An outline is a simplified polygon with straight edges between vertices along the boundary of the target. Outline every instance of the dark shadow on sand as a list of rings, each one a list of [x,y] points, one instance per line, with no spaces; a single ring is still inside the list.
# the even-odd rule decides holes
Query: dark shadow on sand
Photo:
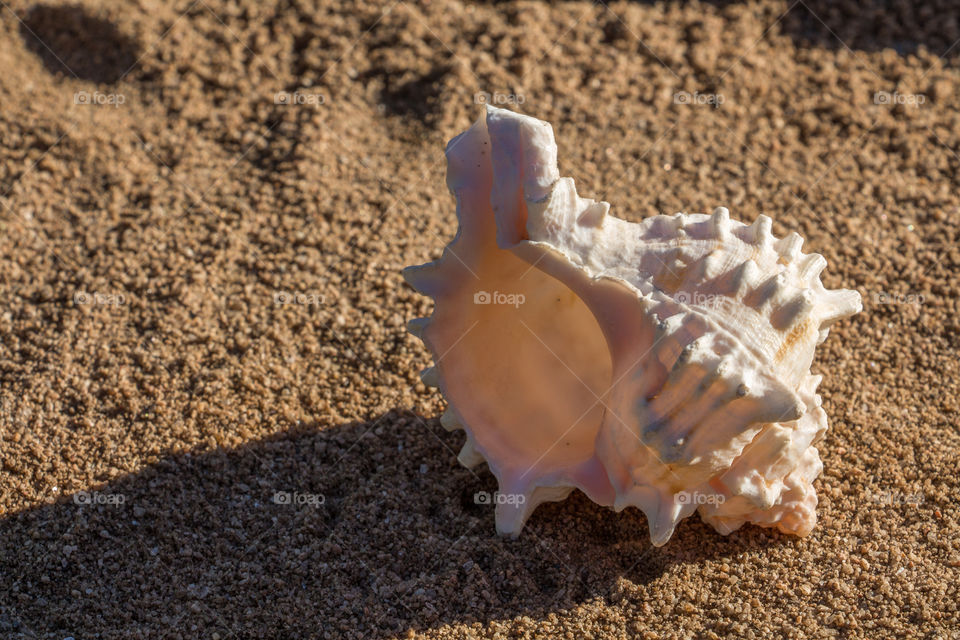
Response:
[[[838,50],[845,49],[873,52],[889,48],[901,55],[913,54],[922,46],[935,56],[955,59],[960,53],[960,4],[953,0],[784,0],[782,15],[770,15],[771,31],[779,31],[791,37],[798,47]],[[730,6],[750,4],[744,0],[700,0],[700,4],[710,5],[721,11]],[[627,0],[637,5],[690,4],[696,0]],[[519,0],[472,0],[473,3],[503,7],[516,4]],[[616,32],[624,28],[616,21],[609,28]],[[607,43],[616,38],[616,34],[606,33]],[[581,0],[567,0],[581,4]]]
[[[376,80],[383,87],[379,94],[379,98],[388,115],[411,119],[430,126],[440,109],[439,101],[441,97],[443,79],[450,73],[450,68],[441,66],[423,75],[408,73],[396,78],[393,74],[376,71],[364,74],[364,81]]]
[[[922,46],[937,57],[955,57],[960,51],[960,5],[954,0],[849,0],[838,2],[834,0],[805,0],[793,6],[783,17],[780,28],[793,39],[798,46],[819,47],[837,50],[846,49],[866,51],[878,51],[889,48],[902,55],[914,53]]]
[[[108,485],[5,517],[0,524],[0,635],[18,632],[37,637],[166,637],[173,629],[192,637],[305,637],[331,632],[335,637],[379,638],[445,623],[487,621],[526,615],[538,618],[592,599],[616,600],[618,577],[637,584],[654,582],[673,564],[700,561],[706,553],[699,541],[712,537],[716,553],[725,557],[785,541],[777,533],[750,527],[723,539],[695,517],[684,521],[667,547],[651,548],[644,518],[636,509],[617,514],[576,493],[564,502],[541,506],[517,540],[496,537],[492,506],[474,503],[475,492],[494,490],[495,480],[485,467],[474,473],[457,465],[454,452],[464,437],[408,412],[393,411],[371,422],[348,424],[329,430],[291,432],[236,449],[172,456]],[[123,495],[123,505],[89,503],[116,500]]]
[[[29,49],[40,56],[49,72],[92,82],[109,84],[117,82],[137,63],[139,47],[133,40],[120,32],[114,24],[90,14],[83,6],[74,4],[51,5],[41,4],[32,7],[19,25],[21,36]]]

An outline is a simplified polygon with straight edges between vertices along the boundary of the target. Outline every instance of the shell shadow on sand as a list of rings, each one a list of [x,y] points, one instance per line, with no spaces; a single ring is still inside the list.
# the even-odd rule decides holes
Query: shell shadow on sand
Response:
[[[624,588],[656,582],[672,564],[698,562],[710,554],[732,558],[744,550],[793,542],[775,533],[751,527],[722,539],[694,517],[682,523],[672,544],[658,550],[650,545],[643,516],[633,509],[618,514],[595,505],[579,493],[564,502],[542,506],[518,540],[493,535],[493,506],[476,502],[475,493],[494,490],[494,478],[484,469],[475,473],[457,465],[455,454],[463,434],[445,432],[436,420],[425,420],[410,412],[392,411],[370,422],[348,424],[329,430],[291,432],[236,449],[173,456],[97,489],[65,496],[55,503],[8,515],[1,522],[0,631],[28,633],[42,629],[87,637],[97,632],[116,638],[136,631],[161,637],[172,627],[240,635],[266,629],[304,632],[325,628],[342,637],[387,637],[409,628],[432,628],[445,623],[484,622],[527,615],[539,618],[590,600],[620,600]],[[330,620],[352,621],[342,629],[329,629]],[[701,544],[705,535],[717,539],[711,547]]]

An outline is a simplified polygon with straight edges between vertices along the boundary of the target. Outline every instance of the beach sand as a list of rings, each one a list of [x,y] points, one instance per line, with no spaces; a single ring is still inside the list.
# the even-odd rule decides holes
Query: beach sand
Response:
[[[820,638],[960,638],[960,574],[958,376],[960,260],[960,29],[957,2],[892,2],[864,8],[849,0],[726,2],[522,2],[270,0],[48,4],[4,0],[0,19],[0,638]],[[828,261],[824,285],[861,291],[865,311],[833,327],[813,366],[831,427],[823,441],[817,528],[804,540],[749,525],[724,538],[693,515],[662,548],[651,547],[643,514],[597,507],[581,494],[538,508],[517,540],[496,537],[492,507],[474,502],[474,493],[497,488],[486,467],[468,471],[455,461],[465,436],[439,426],[444,401],[417,376],[431,360],[404,324],[432,307],[402,281],[400,268],[434,259],[456,231],[455,204],[444,183],[444,144],[479,116],[484,99],[554,123],[562,175],[574,177],[581,195],[609,201],[614,215],[636,221],[657,213],[708,212],[722,204],[740,221],[771,215],[777,237],[795,230]]]

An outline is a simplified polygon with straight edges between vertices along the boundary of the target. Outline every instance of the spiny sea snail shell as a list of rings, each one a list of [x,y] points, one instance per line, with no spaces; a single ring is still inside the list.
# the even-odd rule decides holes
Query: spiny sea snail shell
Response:
[[[830,325],[862,309],[857,291],[824,289],[819,277],[827,262],[820,255],[801,253],[802,238],[794,232],[779,240],[771,234],[771,219],[761,214],[751,226],[732,220],[724,207],[707,214],[658,215],[635,224],[608,215],[610,204],[578,197],[572,178],[560,178],[552,128],[547,122],[489,106],[475,124],[447,144],[448,186],[456,196],[459,231],[438,261],[405,269],[407,282],[436,302],[432,316],[410,321],[409,330],[424,341],[436,363],[421,375],[426,383],[437,386],[450,404],[440,421],[448,429],[463,428],[467,438],[458,460],[469,467],[485,461],[499,482],[500,493],[524,498],[498,501],[495,522],[499,533],[516,535],[539,503],[564,499],[574,488],[617,511],[632,505],[646,513],[653,545],[665,545],[679,520],[698,510],[702,519],[726,535],[748,522],[806,536],[815,525],[817,497],[812,483],[823,468],[815,444],[828,426],[815,391],[821,377],[809,374],[815,347],[826,338]]]

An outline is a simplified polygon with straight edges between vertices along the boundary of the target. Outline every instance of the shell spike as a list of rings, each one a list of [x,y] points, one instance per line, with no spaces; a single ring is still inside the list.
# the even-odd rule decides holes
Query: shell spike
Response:
[[[440,378],[439,373],[436,367],[432,366],[425,369],[420,372],[420,378],[425,385],[433,387],[440,387]]]
[[[411,319],[407,324],[407,329],[410,334],[422,340],[425,332],[430,323],[430,318],[425,317]]]
[[[801,248],[803,243],[803,239],[797,232],[790,232],[788,235],[774,243],[775,249],[780,256],[789,263],[799,258],[801,254]]]
[[[763,275],[761,270],[758,265],[754,260],[750,259],[744,262],[731,273],[729,285],[727,291],[733,298],[742,299],[752,290],[758,286]]]
[[[746,227],[744,234],[744,240],[748,243],[763,250],[768,250],[772,248],[774,242],[774,238],[772,234],[772,218],[761,213],[750,226]]]
[[[444,273],[436,262],[426,263],[426,264],[407,268],[402,271],[405,280],[419,293],[433,297],[445,284],[445,277]]]
[[[821,323],[819,328],[824,329],[829,327],[837,321],[862,311],[862,302],[860,294],[856,291],[852,290],[837,290],[835,291],[827,291],[822,294],[822,300],[828,310],[820,316]]]
[[[827,265],[826,261],[820,254],[809,254],[801,259],[799,266],[799,275],[802,281],[810,282],[818,278]]]
[[[726,207],[716,207],[711,215],[710,222],[710,230],[713,237],[723,240],[727,238],[731,227],[729,211]]]
[[[477,449],[476,442],[472,435],[468,434],[467,438],[458,456],[458,460],[460,464],[467,468],[473,468],[485,462],[485,457]]]
[[[655,512],[647,515],[650,529],[650,535],[651,543],[656,547],[660,547],[666,544],[672,536],[677,525],[680,520],[690,515],[696,510],[697,506],[692,500],[688,502],[686,495],[678,499],[674,496],[661,496]]]
[[[499,535],[514,537],[518,536],[523,526],[536,507],[545,502],[560,501],[566,499],[575,487],[562,486],[539,486],[532,489],[526,488],[518,488],[512,489],[501,486],[501,490],[496,497],[496,528]]]
[[[444,429],[448,431],[452,431],[463,428],[463,426],[457,417],[453,409],[449,407],[440,417],[440,422]]]

